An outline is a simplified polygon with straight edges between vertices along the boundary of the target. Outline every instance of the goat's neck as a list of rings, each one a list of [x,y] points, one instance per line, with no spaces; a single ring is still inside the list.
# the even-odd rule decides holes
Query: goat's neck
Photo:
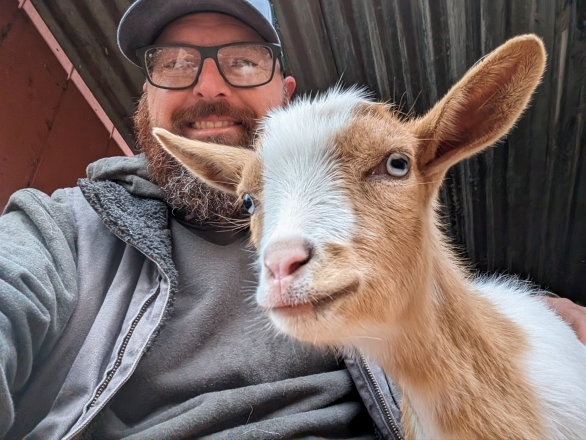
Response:
[[[527,347],[523,332],[498,312],[489,301],[475,292],[456,260],[442,245],[438,232],[434,250],[430,255],[428,277],[421,277],[421,292],[414,292],[416,299],[397,323],[389,323],[389,337],[372,351],[366,350],[397,383],[410,403],[415,418],[424,413],[433,414],[442,433],[451,432],[456,439],[457,426],[466,426],[467,422],[482,420],[482,428],[470,438],[501,438],[507,435],[500,428],[517,424],[520,438],[532,438],[540,425],[537,415],[528,413],[527,420],[510,419],[508,424],[503,422],[510,416],[505,412],[508,405],[519,405],[531,412],[536,400],[521,371],[519,359]],[[500,388],[495,390],[494,384],[500,384]]]
[[[448,251],[438,245],[430,255],[426,265],[428,269],[426,274],[419,274],[416,292],[409,293],[412,301],[403,315],[399,318],[399,322],[392,324],[393,329],[388,348],[388,359],[383,360],[398,379],[403,375],[419,384],[428,380],[434,381],[434,369],[441,369],[444,375],[450,364],[444,357],[454,358],[456,356],[468,357],[466,353],[462,352],[462,339],[454,337],[462,332],[471,333],[482,332],[482,327],[478,328],[478,324],[484,320],[482,307],[478,307],[485,301],[473,292],[464,274]],[[433,360],[425,370],[414,366],[420,359]]]
[[[392,346],[388,367],[407,383],[411,382],[420,386],[428,382],[436,383],[437,376],[451,375],[455,378],[462,373],[461,364],[469,360],[470,352],[482,349],[478,344],[478,340],[483,340],[485,333],[488,329],[486,321],[493,319],[495,313],[488,302],[473,291],[468,281],[461,270],[448,252],[436,251],[429,264],[430,272],[428,277],[422,277],[419,289],[405,314],[400,318],[399,329],[393,333],[394,337],[389,341]],[[426,359],[424,368],[420,365],[421,359]]]
[[[494,334],[508,334],[506,343],[512,343],[521,349],[523,337],[518,329],[497,312],[493,305],[474,290],[466,275],[450,252],[441,245],[439,234],[434,236],[431,244],[434,248],[430,255],[428,263],[429,271],[428,276],[422,276],[418,292],[414,292],[414,299],[398,323],[392,324],[394,330],[387,342],[388,356],[379,360],[395,377],[406,385],[411,384],[417,387],[423,387],[431,383],[445,382],[446,377],[454,381],[464,380],[467,374],[472,374],[480,357],[500,358],[502,354],[495,346]],[[503,342],[496,340],[497,345]],[[439,382],[438,377],[444,378]]]

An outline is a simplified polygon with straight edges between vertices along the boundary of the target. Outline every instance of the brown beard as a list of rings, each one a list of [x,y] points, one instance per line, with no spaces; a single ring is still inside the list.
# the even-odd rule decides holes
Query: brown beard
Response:
[[[177,210],[188,219],[200,223],[214,224],[218,226],[230,224],[235,220],[245,217],[246,213],[241,204],[235,196],[223,192],[207,185],[188,171],[173,157],[160,147],[152,135],[153,124],[148,107],[146,91],[140,99],[134,119],[138,149],[145,154],[151,179],[162,188],[167,203],[173,210]],[[251,111],[234,108],[224,102],[211,104],[201,101],[190,108],[175,112],[172,116],[173,130],[176,134],[183,135],[186,124],[195,119],[212,115],[221,116],[228,116],[240,122],[244,133],[237,141],[219,135],[205,141],[248,148],[252,148],[257,125],[256,115]]]

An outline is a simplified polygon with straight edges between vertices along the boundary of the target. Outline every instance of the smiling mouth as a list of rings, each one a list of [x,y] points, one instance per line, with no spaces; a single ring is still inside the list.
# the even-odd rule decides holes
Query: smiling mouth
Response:
[[[186,124],[189,128],[198,130],[207,129],[221,128],[239,125],[239,124],[233,121],[196,121]]]
[[[343,288],[332,292],[324,293],[320,293],[319,296],[312,295],[305,301],[299,301],[294,304],[269,308],[269,311],[285,315],[297,315],[312,311],[315,312],[320,312],[328,308],[335,302],[358,290],[359,285],[359,281],[354,281]]]

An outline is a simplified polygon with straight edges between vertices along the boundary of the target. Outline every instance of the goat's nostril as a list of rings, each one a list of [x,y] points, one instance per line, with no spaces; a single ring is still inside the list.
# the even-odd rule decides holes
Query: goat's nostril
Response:
[[[309,262],[311,258],[311,254],[303,247],[296,247],[294,248],[282,249],[271,252],[267,252],[264,263],[269,272],[277,279],[281,279],[294,274],[303,266]]]
[[[306,258],[301,261],[296,261],[290,264],[286,271],[286,275],[290,275],[297,271],[300,267],[304,265],[310,260],[309,254]]]

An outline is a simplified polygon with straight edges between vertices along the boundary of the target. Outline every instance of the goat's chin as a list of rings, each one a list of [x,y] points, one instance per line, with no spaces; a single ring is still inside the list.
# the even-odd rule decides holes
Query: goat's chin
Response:
[[[269,314],[271,320],[278,331],[301,341],[307,342],[320,347],[335,347],[341,344],[340,335],[336,332],[336,328],[332,326],[332,320],[338,320],[333,314],[325,313],[318,314],[313,310],[307,310],[300,313],[284,313],[272,310]]]
[[[355,302],[359,300],[361,287],[360,282],[356,281],[349,284],[345,288],[319,295],[313,294],[306,294],[313,300],[298,303],[293,306],[268,308],[267,312],[271,320],[278,331],[302,341],[308,342],[318,346],[337,347],[345,345],[353,338],[357,331],[357,327],[362,328],[364,323],[357,320],[356,314],[352,310],[356,307]]]

